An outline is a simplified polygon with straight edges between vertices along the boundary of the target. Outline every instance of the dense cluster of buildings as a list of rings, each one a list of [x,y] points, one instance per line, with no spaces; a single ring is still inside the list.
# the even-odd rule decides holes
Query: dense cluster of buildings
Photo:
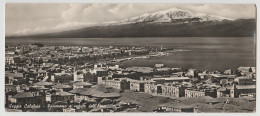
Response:
[[[185,98],[195,98],[204,96],[208,96],[214,98],[240,98],[244,97],[255,98],[256,94],[256,78],[255,67],[240,67],[235,71],[230,69],[223,72],[213,71],[202,71],[195,69],[190,69],[186,70],[179,68],[166,67],[166,64],[157,64],[153,67],[125,67],[120,65],[120,61],[138,58],[143,58],[160,56],[166,54],[154,48],[136,47],[89,47],[67,46],[45,46],[42,44],[32,44],[30,45],[24,45],[6,46],[5,69],[5,103],[7,111],[29,111],[72,112],[89,112],[123,111],[128,108],[138,108],[138,106],[132,107],[133,103],[124,101],[117,100],[122,97],[121,93],[128,90],[141,93],[146,93],[155,96],[167,97],[172,99]],[[180,108],[175,111],[182,111]]]

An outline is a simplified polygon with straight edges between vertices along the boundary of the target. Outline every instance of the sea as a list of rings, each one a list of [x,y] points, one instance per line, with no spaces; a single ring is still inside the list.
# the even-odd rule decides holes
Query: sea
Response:
[[[191,68],[202,70],[217,71],[223,71],[227,69],[235,70],[240,66],[245,66],[256,67],[256,38],[252,37],[161,37],[129,38],[124,38],[7,38],[5,41],[6,45],[24,44],[39,43],[50,45],[80,46],[140,46],[144,46],[161,48],[169,48],[183,50],[188,50],[172,53],[167,56],[157,57],[153,57],[146,59],[139,59],[126,61],[120,63],[120,65],[129,66],[147,66],[152,67],[156,64],[161,63],[166,65],[167,67],[182,68],[188,69]]]

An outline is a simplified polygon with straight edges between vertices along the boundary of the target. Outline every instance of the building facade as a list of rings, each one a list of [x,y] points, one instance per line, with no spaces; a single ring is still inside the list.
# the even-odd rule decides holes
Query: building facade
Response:
[[[183,97],[185,96],[185,88],[180,86],[177,86],[173,84],[166,84],[168,83],[164,84],[160,87],[162,87],[162,95],[164,96],[176,98]]]

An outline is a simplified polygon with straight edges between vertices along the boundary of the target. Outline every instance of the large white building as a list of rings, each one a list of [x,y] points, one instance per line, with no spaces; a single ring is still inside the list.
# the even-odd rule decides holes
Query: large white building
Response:
[[[8,64],[14,64],[19,62],[20,61],[20,57],[13,56],[9,55],[6,55],[5,58],[5,63]]]

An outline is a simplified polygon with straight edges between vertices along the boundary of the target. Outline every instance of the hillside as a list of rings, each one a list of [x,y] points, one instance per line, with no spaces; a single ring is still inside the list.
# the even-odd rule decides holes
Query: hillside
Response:
[[[30,37],[31,38],[92,38],[105,37],[103,38],[110,37],[250,37],[255,34],[256,26],[254,19],[241,19],[239,20],[233,20],[235,21],[226,20],[219,22],[215,22],[207,21],[203,22],[181,23],[183,22],[177,23],[152,23],[142,22],[126,24],[115,25],[101,26],[88,27],[80,29],[60,32],[56,33],[48,33],[35,35],[19,36],[11,36],[16,37],[26,38]],[[11,38],[10,36],[6,38]]]

